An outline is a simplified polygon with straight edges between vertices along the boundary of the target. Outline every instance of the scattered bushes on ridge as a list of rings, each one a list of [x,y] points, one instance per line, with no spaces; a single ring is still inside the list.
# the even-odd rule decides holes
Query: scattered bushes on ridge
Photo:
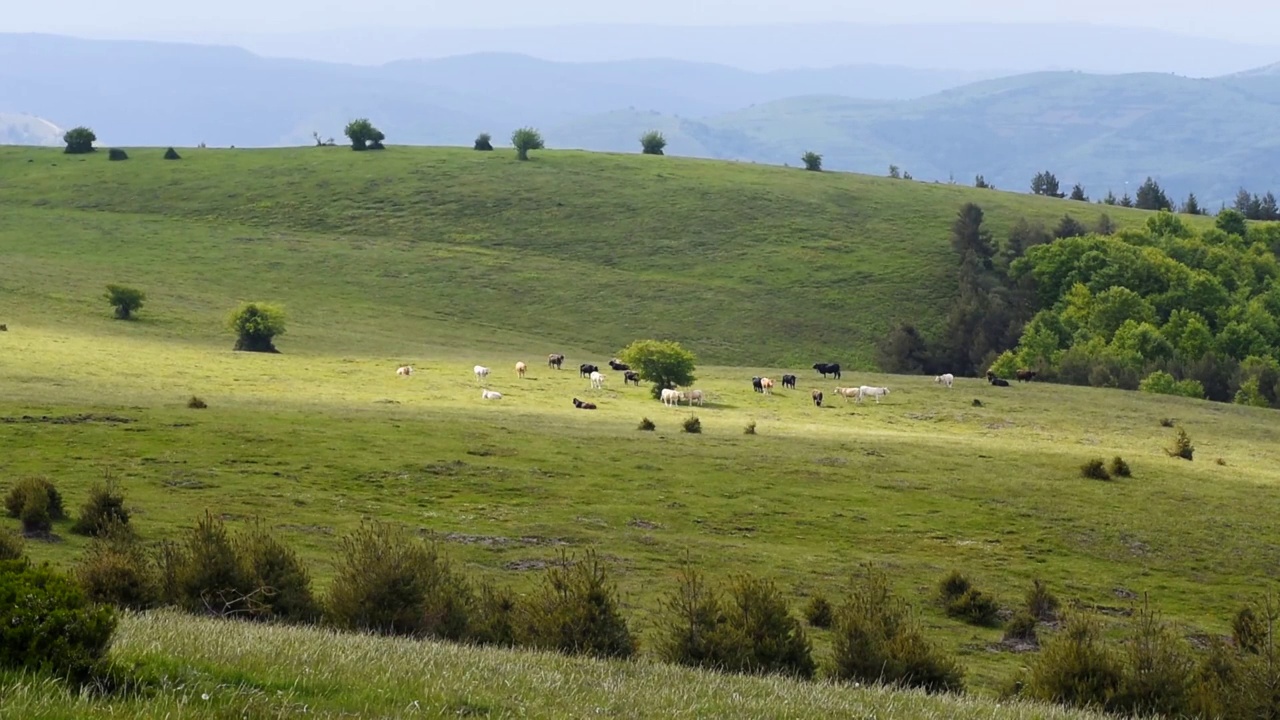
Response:
[[[1080,471],[1081,476],[1086,479],[1111,480],[1111,474],[1109,473],[1103,460],[1098,458],[1094,458],[1086,462],[1081,466]]]

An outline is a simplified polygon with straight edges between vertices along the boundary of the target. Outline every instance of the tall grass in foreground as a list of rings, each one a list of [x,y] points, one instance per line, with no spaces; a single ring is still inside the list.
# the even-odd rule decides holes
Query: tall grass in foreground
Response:
[[[0,674],[0,717],[147,718],[281,717],[304,712],[313,717],[378,717],[469,716],[546,718],[598,716],[639,718],[860,717],[943,719],[1102,719],[1101,715],[1027,704],[796,681],[775,677],[728,676],[640,661],[598,661],[530,651],[510,651],[191,617],[167,611],[123,618],[111,655],[122,663],[136,663],[159,691],[146,699],[98,701],[40,677]]]

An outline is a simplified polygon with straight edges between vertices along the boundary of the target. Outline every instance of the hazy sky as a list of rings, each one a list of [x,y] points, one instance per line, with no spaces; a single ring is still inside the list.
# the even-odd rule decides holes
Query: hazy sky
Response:
[[[236,33],[281,33],[332,29],[352,25],[352,8],[360,10],[359,25],[404,28],[513,26],[580,23],[717,24],[834,21],[881,23],[916,22],[1075,22],[1155,28],[1235,41],[1274,43],[1274,30],[1280,26],[1280,4],[1271,0],[1239,0],[1233,3],[1171,2],[1164,0],[1074,0],[1059,2],[1033,2],[1029,0],[785,0],[644,0],[640,2],[611,2],[607,0],[488,0],[481,2],[442,0],[219,0],[61,0],[53,5],[36,2],[9,3],[0,19],[0,31],[67,33],[121,37],[152,37],[167,31],[185,35]]]

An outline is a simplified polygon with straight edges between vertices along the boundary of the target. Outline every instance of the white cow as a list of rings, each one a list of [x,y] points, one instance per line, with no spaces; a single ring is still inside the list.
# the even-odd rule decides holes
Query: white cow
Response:
[[[704,399],[704,392],[701,390],[691,390],[685,393],[682,393],[684,399],[689,402],[690,408],[695,403],[703,407]]]
[[[664,388],[661,392],[661,399],[664,405],[670,406],[674,406],[678,405],[679,400],[681,393],[675,389]]]
[[[887,387],[860,386],[858,390],[857,401],[860,403],[864,397],[874,397],[878,405],[881,397],[887,396],[890,392]]]
[[[946,373],[935,377],[935,383],[943,384],[948,388],[952,388],[954,380],[954,375],[950,373]]]
[[[399,376],[405,376],[403,377],[411,376],[413,372],[413,368],[410,366],[404,366],[397,368],[396,373]]]
[[[479,382],[483,383],[489,374],[491,369],[480,365],[476,365],[473,369],[474,374]]]
[[[856,398],[859,392],[859,388],[843,387],[837,387],[834,391],[836,395],[842,396],[847,403],[850,398]]]
[[[602,389],[604,382],[605,376],[598,371],[594,371],[590,374],[591,386],[594,389]]]
[[[499,392],[486,390],[482,390],[482,399],[487,400],[497,400],[502,398],[504,396]]]
[[[517,372],[519,377],[524,378],[526,373],[527,367],[525,363],[521,361],[522,362],[517,362],[515,368]]]

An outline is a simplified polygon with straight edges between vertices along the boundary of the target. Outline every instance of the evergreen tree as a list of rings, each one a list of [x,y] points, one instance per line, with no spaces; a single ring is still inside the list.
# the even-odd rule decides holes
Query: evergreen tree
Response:
[[[1201,215],[1205,214],[1204,209],[1200,206],[1194,193],[1192,191],[1188,196],[1182,207],[1181,212],[1190,215]]]
[[[1135,206],[1139,209],[1156,211],[1173,209],[1172,203],[1159,185],[1152,177],[1148,176],[1138,189]]]
[[[1273,193],[1269,191],[1262,198],[1259,204],[1258,220],[1273,221],[1280,220],[1280,207],[1277,207],[1277,201]]]
[[[1077,201],[1088,202],[1088,198],[1081,184],[1077,183],[1074,186],[1070,195],[1070,200]]]
[[[1047,170],[1036,174],[1033,179],[1031,185],[1031,190],[1032,194],[1061,198],[1065,196],[1060,190],[1059,182],[1055,175]]]
[[[1112,191],[1108,190],[1107,194],[1103,200],[1103,204],[1110,205],[1114,206],[1118,204],[1118,200]]]
[[[1122,207],[1130,208],[1134,207],[1134,201],[1127,193],[1120,199],[1118,204]]]
[[[1069,215],[1064,215],[1054,230],[1054,238],[1061,239],[1075,237],[1081,237],[1088,234],[1088,229],[1081,223]]]

